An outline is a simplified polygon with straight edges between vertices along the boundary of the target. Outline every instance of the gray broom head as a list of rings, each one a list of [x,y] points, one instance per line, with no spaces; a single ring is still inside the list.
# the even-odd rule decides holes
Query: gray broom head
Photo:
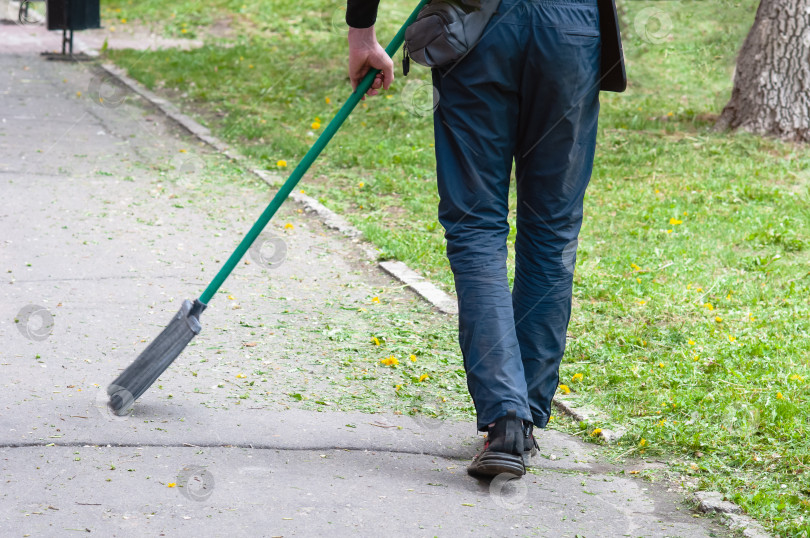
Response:
[[[207,306],[196,299],[193,303],[185,299],[181,308],[175,315],[167,326],[121,375],[106,389],[110,398],[107,406],[118,416],[128,414],[136,400],[147,390],[180,354],[188,344],[201,330],[199,316]]]

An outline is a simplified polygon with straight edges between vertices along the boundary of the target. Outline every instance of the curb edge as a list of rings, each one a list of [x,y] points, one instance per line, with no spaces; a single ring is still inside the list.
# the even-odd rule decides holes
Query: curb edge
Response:
[[[588,423],[599,422],[606,422],[606,418],[600,410],[586,405],[579,406],[572,405],[576,397],[563,397],[556,393],[552,401],[561,412],[568,415],[576,421]],[[606,428],[602,428],[598,436],[607,443],[615,443],[624,436],[627,431],[626,428],[620,426],[612,429]]]
[[[693,498],[699,511],[705,513],[717,513],[720,517],[721,522],[732,530],[739,531],[745,538],[772,538],[760,523],[744,513],[739,505],[725,500],[722,493],[714,491],[699,491],[693,493]]]

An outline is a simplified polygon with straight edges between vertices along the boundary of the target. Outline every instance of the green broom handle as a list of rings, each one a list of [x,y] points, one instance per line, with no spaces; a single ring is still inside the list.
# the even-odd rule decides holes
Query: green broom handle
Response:
[[[207,305],[289,195],[359,102],[371,86],[375,77],[381,70],[373,69],[367,73],[358,86],[305,155],[265,209],[204,291],[198,300]],[[385,49],[386,53],[392,58],[404,42],[405,32],[407,28],[416,18],[420,10],[430,0],[421,0],[414,10]]]

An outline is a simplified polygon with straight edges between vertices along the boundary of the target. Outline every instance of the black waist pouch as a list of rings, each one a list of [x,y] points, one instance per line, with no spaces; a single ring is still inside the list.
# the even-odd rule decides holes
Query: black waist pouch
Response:
[[[406,29],[405,46],[408,56],[418,63],[428,67],[443,67],[464,57],[480,39],[486,26],[499,6],[501,0],[433,0],[420,11],[415,21]]]

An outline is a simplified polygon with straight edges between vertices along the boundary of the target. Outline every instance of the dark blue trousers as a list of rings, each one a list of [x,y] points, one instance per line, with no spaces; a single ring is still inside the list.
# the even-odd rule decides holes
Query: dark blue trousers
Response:
[[[577,243],[583,215],[583,197],[591,175],[597,129],[600,64],[599,18],[596,0],[504,0],[477,46],[459,63],[432,72],[439,99],[434,118],[440,221],[443,225],[459,303],[459,338],[470,392],[475,404],[479,431],[514,408],[519,417],[545,428],[550,416],[551,401],[557,387],[571,309],[573,273]],[[508,196],[513,160],[515,164],[517,198],[514,285],[511,294],[507,278]]]

